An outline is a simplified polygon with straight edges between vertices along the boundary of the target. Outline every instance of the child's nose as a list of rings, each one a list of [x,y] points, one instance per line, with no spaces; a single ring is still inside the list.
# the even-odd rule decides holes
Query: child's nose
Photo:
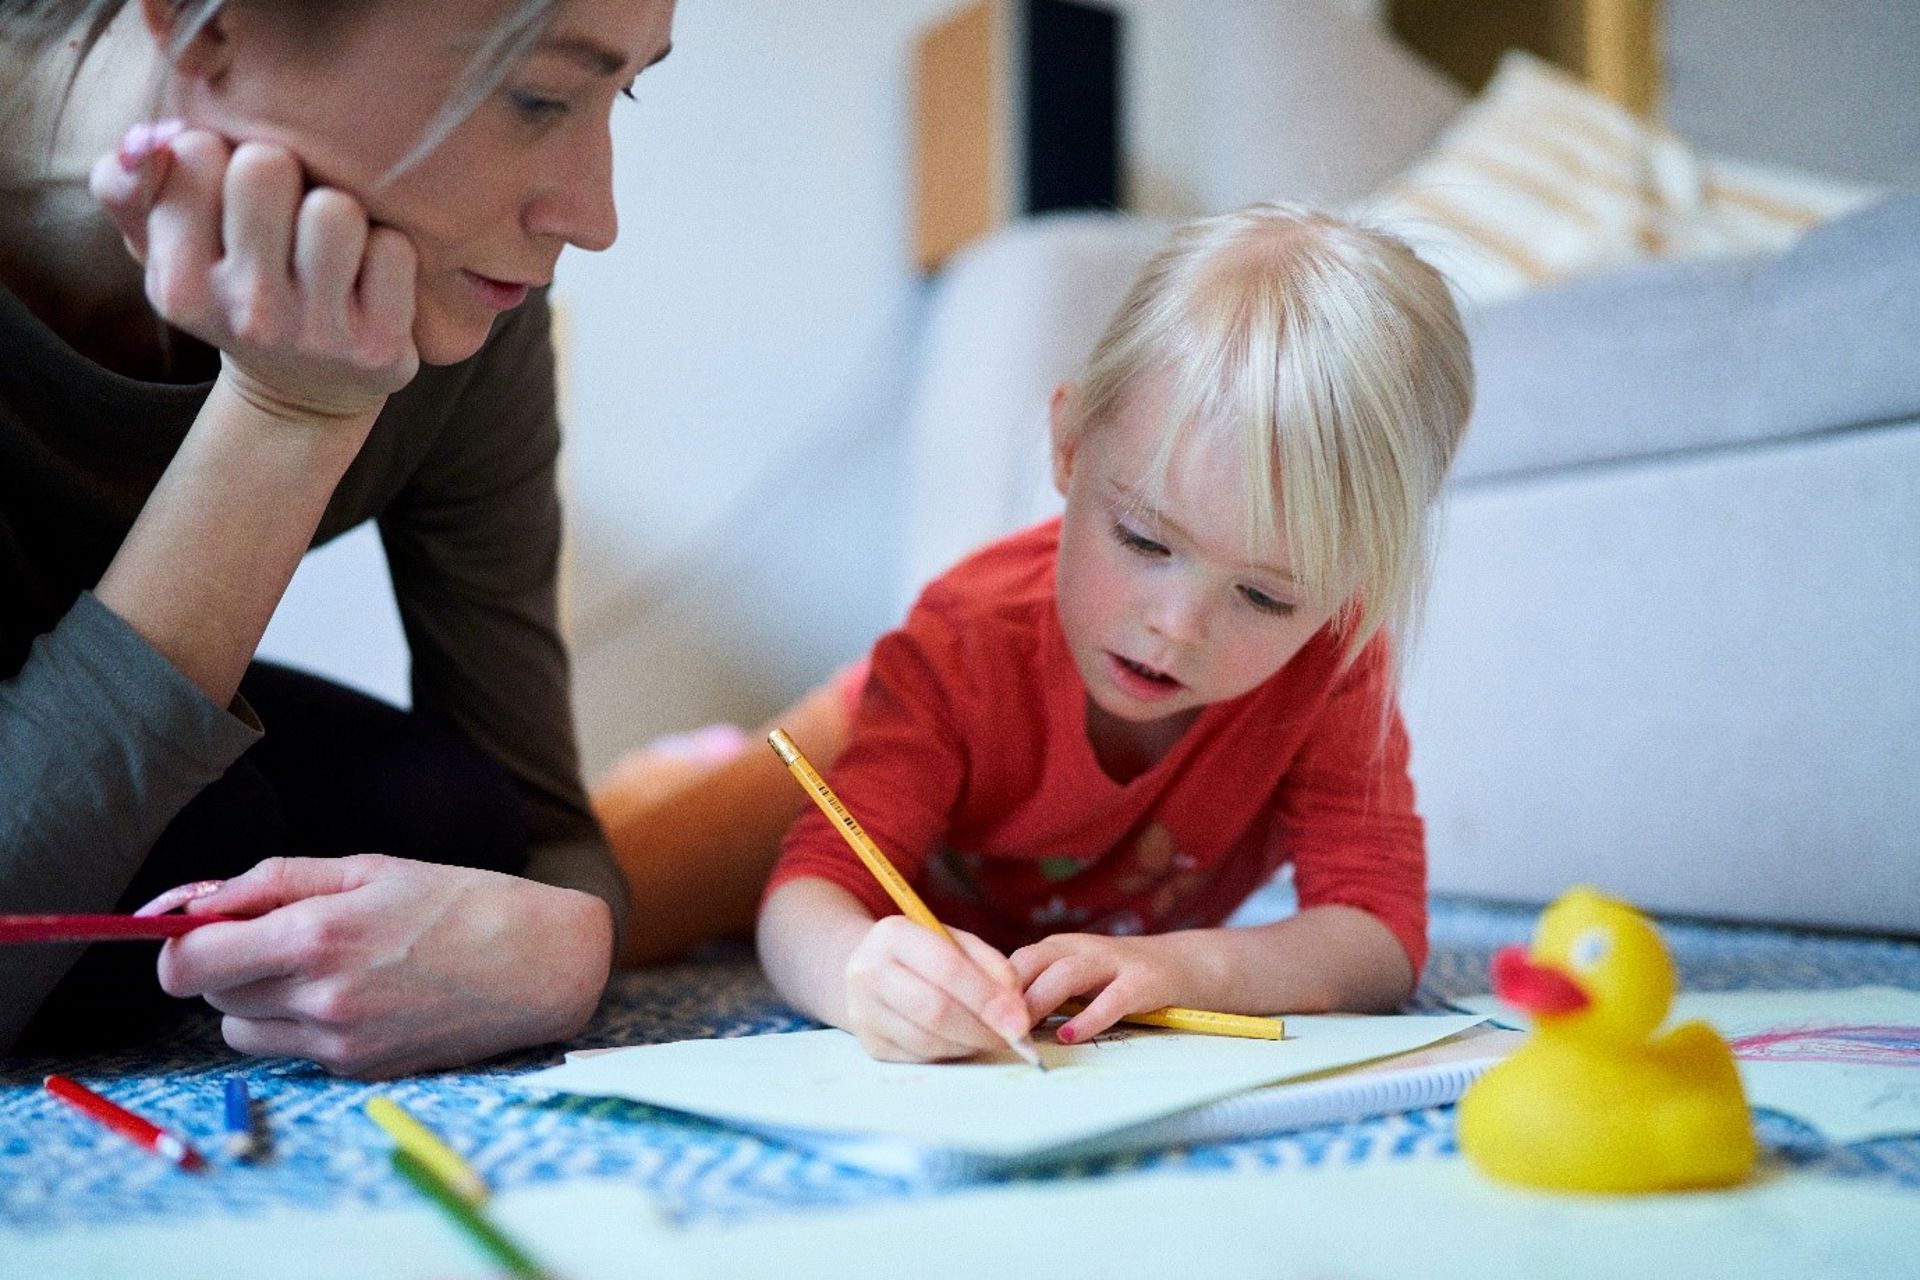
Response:
[[[1203,641],[1206,631],[1205,606],[1198,593],[1171,588],[1156,594],[1150,604],[1146,621],[1151,632],[1178,646],[1187,647]]]

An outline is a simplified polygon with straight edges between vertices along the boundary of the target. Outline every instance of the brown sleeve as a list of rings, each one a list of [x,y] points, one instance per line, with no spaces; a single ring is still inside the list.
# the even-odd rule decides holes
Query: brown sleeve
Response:
[[[569,694],[569,663],[558,628],[557,585],[561,524],[556,478],[559,443],[554,365],[546,297],[541,293],[499,322],[436,441],[378,521],[412,658],[413,707],[452,723],[511,772],[524,802],[530,842],[527,876],[545,883],[583,890],[605,899],[614,914],[616,957],[624,940],[628,904],[623,883],[587,801],[582,783]]]

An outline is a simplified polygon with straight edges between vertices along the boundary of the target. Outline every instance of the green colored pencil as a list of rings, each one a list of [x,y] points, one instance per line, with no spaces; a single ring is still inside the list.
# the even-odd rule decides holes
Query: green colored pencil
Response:
[[[484,1215],[411,1153],[397,1148],[390,1154],[394,1170],[440,1208],[478,1245],[518,1280],[548,1280],[549,1273],[533,1260]]]

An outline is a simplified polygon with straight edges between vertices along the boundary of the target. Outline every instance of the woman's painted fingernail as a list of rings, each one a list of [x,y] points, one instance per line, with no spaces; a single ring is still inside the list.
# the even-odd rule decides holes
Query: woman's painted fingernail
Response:
[[[1061,1042],[1071,1044],[1078,1038],[1077,1033],[1070,1024],[1063,1024],[1056,1032],[1057,1037]]]
[[[205,880],[175,887],[164,892],[134,912],[134,916],[148,916],[162,914],[214,893],[224,886],[225,880]]]
[[[165,148],[185,130],[185,122],[177,118],[157,121],[140,121],[130,127],[121,142],[117,152],[118,161],[123,169],[129,173],[138,171],[155,153]]]
[[[123,169],[130,173],[138,170],[153,150],[153,127],[145,121],[131,126],[123,137],[117,151],[118,162]]]

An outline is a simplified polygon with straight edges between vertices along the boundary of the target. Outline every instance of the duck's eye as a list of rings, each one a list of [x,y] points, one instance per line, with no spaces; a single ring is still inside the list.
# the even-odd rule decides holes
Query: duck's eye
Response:
[[[1583,971],[1592,969],[1604,959],[1609,949],[1609,940],[1603,931],[1595,929],[1584,932],[1575,939],[1570,949],[1570,958],[1575,967]]]

